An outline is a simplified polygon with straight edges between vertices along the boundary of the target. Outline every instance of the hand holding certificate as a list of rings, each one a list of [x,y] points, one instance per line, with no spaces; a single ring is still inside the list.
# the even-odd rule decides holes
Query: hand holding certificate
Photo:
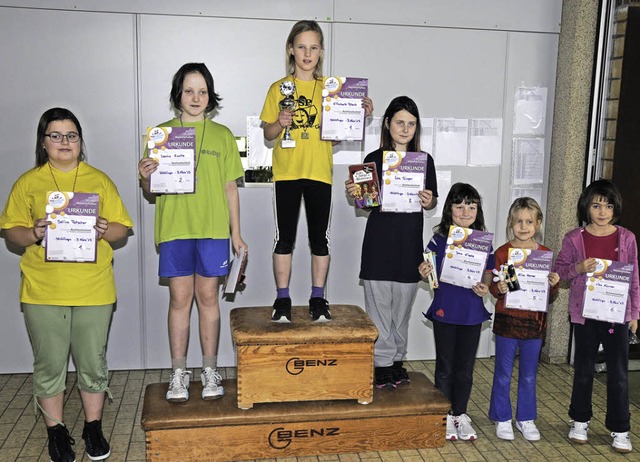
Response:
[[[424,189],[428,154],[421,152],[410,152],[384,151],[382,168],[383,174],[381,189],[382,200],[381,210],[385,212],[400,212],[409,213],[423,211],[418,192]]]
[[[476,284],[481,282],[488,256],[492,249],[493,233],[470,229],[452,225],[447,238],[447,245],[440,277],[440,281],[465,288],[471,288]]]
[[[630,284],[633,273],[633,264],[596,258],[596,270],[592,273],[588,273],[583,308],[583,317],[593,319],[620,324],[625,322],[625,316]]]
[[[549,274],[552,268],[553,253],[550,251],[527,249],[509,248],[509,261],[513,262],[515,268],[516,276],[520,286],[520,290],[510,291],[506,294],[505,305],[508,308],[525,310],[546,312],[548,308],[549,290]]]
[[[424,252],[423,257],[424,261],[428,263],[431,269],[427,275],[426,279],[429,285],[432,290],[436,289],[439,287],[437,275],[436,264],[436,256],[435,252]]]
[[[46,230],[43,245],[45,249],[45,262],[96,262],[97,252],[96,242],[97,240],[95,227],[98,216],[99,200],[99,194],[63,192],[56,191],[47,193],[46,218],[50,223]]]
[[[354,141],[359,141],[364,139],[365,111],[362,105],[362,98],[367,97],[368,87],[368,80],[359,78],[327,77],[324,82],[324,87],[322,92],[323,102],[323,112],[321,130],[321,139],[335,141],[341,140]]]
[[[180,193],[195,193],[195,171],[197,167],[195,155],[195,127],[154,127],[148,129],[147,142],[148,156],[158,162],[158,169],[150,175],[150,192],[155,193],[173,194]]]
[[[247,261],[247,255],[244,248],[241,248],[240,253],[231,263],[230,269],[225,281],[223,290],[224,294],[231,294],[235,293],[239,285],[244,279],[244,273]]]

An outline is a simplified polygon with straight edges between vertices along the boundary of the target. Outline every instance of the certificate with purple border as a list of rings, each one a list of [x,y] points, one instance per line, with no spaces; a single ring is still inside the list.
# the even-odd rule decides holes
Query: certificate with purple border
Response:
[[[629,290],[634,268],[633,263],[626,263],[596,258],[596,271],[587,274],[583,311],[583,317],[608,322],[621,324],[625,322],[625,317]]]
[[[174,194],[195,193],[195,172],[197,167],[195,153],[195,127],[154,127],[147,130],[147,146],[148,156],[158,162],[158,169],[150,175],[150,189],[151,193]]]
[[[368,95],[368,79],[344,77],[327,77],[324,81],[322,93],[322,108],[321,139],[333,141],[343,140],[348,141],[360,141],[364,139],[365,113],[361,100]]]
[[[505,298],[505,306],[508,308],[544,312],[548,311],[549,287],[548,276],[552,268],[553,256],[553,252],[542,250],[511,248],[508,251],[509,259],[514,265],[520,289],[516,291],[508,292]]]
[[[43,244],[45,248],[45,262],[78,262],[95,263],[97,256],[97,240],[95,226],[97,221],[99,206],[99,195],[94,193],[79,193],[54,191],[47,193],[46,218],[50,223],[47,227]]]
[[[420,152],[383,151],[381,189],[381,211],[386,212],[397,212],[404,213],[423,212],[419,197],[419,191],[424,189],[428,154]]]
[[[481,281],[486,267],[488,256],[492,249],[493,233],[470,229],[452,225],[448,234],[440,281],[465,288],[470,288]]]

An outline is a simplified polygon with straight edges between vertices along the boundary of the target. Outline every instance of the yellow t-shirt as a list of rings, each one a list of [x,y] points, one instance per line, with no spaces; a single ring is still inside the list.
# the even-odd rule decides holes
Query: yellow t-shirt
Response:
[[[112,260],[113,251],[109,243],[102,239],[97,244],[97,263],[45,262],[44,248],[35,244],[27,247],[21,258],[20,265],[22,273],[20,301],[24,303],[65,306],[86,306],[112,304],[116,299],[116,291],[113,273]],[[30,170],[20,176],[13,187],[0,219],[0,228],[7,229],[19,226],[32,227],[37,219],[45,217],[46,193],[57,189],[54,180],[63,191],[72,191],[74,182],[76,182],[75,192],[92,193],[99,193],[99,215],[111,222],[116,222],[128,227],[133,225],[115,185],[106,174],[83,162],[80,162],[76,180],[76,169],[66,173],[52,168],[54,178],[47,165]]]
[[[294,95],[297,105],[290,131],[292,139],[296,141],[296,148],[282,148],[280,144],[284,129],[275,141],[273,153],[273,173],[274,181],[308,179],[332,184],[332,170],[333,162],[331,141],[321,141],[320,136],[320,128],[322,113],[322,92],[323,80],[319,79],[315,81],[304,81],[288,76],[272,84],[267,95],[260,118],[264,123],[274,123],[277,119],[280,110],[278,104],[284,97],[280,92],[280,84],[286,80],[294,81],[296,88]]]

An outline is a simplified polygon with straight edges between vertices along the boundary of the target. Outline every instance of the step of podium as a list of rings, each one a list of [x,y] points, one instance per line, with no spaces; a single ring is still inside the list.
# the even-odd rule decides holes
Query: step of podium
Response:
[[[150,384],[146,388],[141,422],[146,434],[146,461],[224,461],[275,458],[294,456],[440,447],[445,444],[446,416],[451,404],[422,373],[409,372],[411,383],[392,390],[375,390],[373,402],[364,406],[353,400],[331,400],[256,404],[251,410],[240,410],[236,405],[237,385],[235,380],[223,380],[225,395],[216,401],[200,400],[201,382],[191,382],[190,401],[183,403],[170,403],[165,400],[167,383]]]
[[[375,325],[362,308],[354,305],[330,305],[333,321],[323,323],[313,323],[306,306],[293,306],[291,323],[271,323],[272,308],[267,306],[235,308],[230,313],[230,327],[237,354],[238,408],[249,409],[256,403],[315,400],[354,399],[363,404],[371,402],[373,398],[373,365],[374,343],[378,335]]]

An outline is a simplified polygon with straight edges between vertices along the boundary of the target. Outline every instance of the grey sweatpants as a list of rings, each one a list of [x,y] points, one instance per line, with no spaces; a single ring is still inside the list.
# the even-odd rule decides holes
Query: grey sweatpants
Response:
[[[365,304],[366,311],[377,327],[379,335],[374,347],[374,367],[384,367],[391,366],[394,361],[402,361],[407,351],[408,327],[411,311],[417,290],[418,283],[404,283],[389,281],[381,281],[363,280],[364,284]]]

